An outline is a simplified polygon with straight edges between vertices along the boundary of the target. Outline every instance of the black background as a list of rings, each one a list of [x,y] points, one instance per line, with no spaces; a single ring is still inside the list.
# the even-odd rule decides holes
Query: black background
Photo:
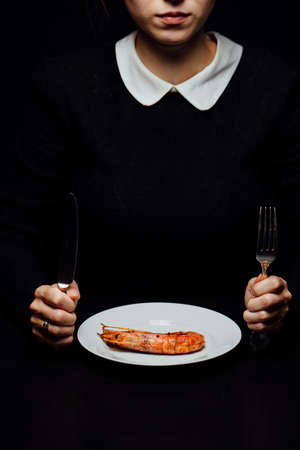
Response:
[[[108,0],[113,6],[112,18],[108,24],[103,15],[99,0],[46,0],[42,1],[32,0],[22,1],[18,0],[11,2],[2,9],[4,40],[4,46],[8,57],[13,64],[12,69],[16,69],[19,76],[38,58],[40,52],[54,52],[69,48],[73,49],[80,45],[85,45],[93,37],[88,16],[88,10],[100,33],[107,29],[115,28],[115,36],[120,37],[127,32],[130,26],[122,9],[123,0]],[[216,30],[245,45],[253,40],[272,47],[281,53],[299,59],[297,48],[297,35],[298,25],[297,2],[286,2],[266,0],[262,1],[236,0],[217,0],[214,12],[211,17],[207,28]]]
[[[100,5],[100,0],[32,0],[18,1],[3,2],[1,6],[2,26],[1,24],[2,39],[2,109],[5,120],[4,136],[7,140],[6,151],[10,147],[18,120],[20,108],[22,104],[26,83],[34,65],[46,54],[53,54],[75,50],[79,47],[88,45],[96,39],[100,44],[105,39],[119,39],[131,30],[132,26],[124,10],[124,0],[107,0],[113,5],[110,21],[106,18]],[[281,56],[285,57],[294,63],[300,64],[300,53],[298,49],[298,25],[297,2],[286,2],[267,0],[257,0],[253,1],[245,0],[217,0],[215,8],[207,26],[207,30],[216,30],[245,46],[253,44],[270,47]]]
[[[31,450],[40,449],[99,449],[106,446],[113,450],[123,448],[127,450],[160,448],[190,449],[204,446],[213,449],[234,449],[253,450],[261,447],[267,450],[298,449],[299,389],[298,341],[294,339],[284,347],[275,348],[266,355],[250,355],[242,348],[207,366],[195,365],[175,371],[119,367],[99,358],[94,359],[81,349],[73,349],[74,355],[50,354],[44,349],[35,349],[33,344],[24,351],[22,337],[7,331],[2,324],[2,343],[1,372],[3,376],[1,399],[6,421],[3,429],[8,433],[11,447]],[[97,38],[101,42],[107,30],[113,30],[109,37],[119,38],[131,29],[126,17],[121,15],[107,22],[99,10],[95,21],[94,0],[90,0],[92,22],[98,31],[93,33],[87,12],[88,0],[10,0],[9,4],[1,4],[2,32],[1,72],[3,77],[1,103],[5,119],[3,130],[2,162],[12,149],[27,80],[34,66],[43,55],[59,53],[87,45]],[[206,28],[218,31],[245,46],[254,43],[272,48],[281,55],[298,64],[300,59],[298,48],[298,26],[297,1],[284,2],[267,0],[217,0],[217,6]],[[114,429],[109,433],[109,422]],[[109,417],[102,418],[104,410]],[[110,0],[118,4],[123,0]],[[154,425],[149,431],[148,423]],[[16,342],[14,351],[13,338]]]
[[[76,49],[76,47],[89,44],[94,38],[93,29],[97,29],[97,39],[102,40],[104,34],[111,29],[113,38],[119,38],[129,31],[131,26],[124,12],[123,0],[107,0],[113,5],[113,11],[110,20],[105,19],[99,0],[32,0],[22,1],[18,0],[1,5],[2,27],[2,41],[4,61],[4,70],[12,86],[16,89],[24,76],[26,76],[40,56],[46,53],[53,53]],[[298,25],[297,2],[286,2],[267,0],[257,0],[253,1],[245,0],[217,0],[215,9],[206,28],[218,31],[246,46],[255,41],[261,45],[271,47],[280,54],[300,63],[300,58],[298,48]]]

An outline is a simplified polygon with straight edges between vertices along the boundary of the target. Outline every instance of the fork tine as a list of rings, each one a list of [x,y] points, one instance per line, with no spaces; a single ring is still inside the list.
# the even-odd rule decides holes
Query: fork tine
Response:
[[[273,240],[272,251],[276,252],[277,251],[278,243],[278,233],[277,218],[277,214],[276,207],[274,207],[273,210]]]
[[[274,236],[273,229],[273,222],[272,207],[269,207],[268,210],[268,242],[266,250],[269,251],[272,249],[272,244]],[[267,224],[266,225],[267,227]]]
[[[278,244],[278,235],[277,218],[277,214],[276,207],[268,206],[260,206],[259,209],[258,225],[257,244],[257,248],[256,255],[261,258],[264,256],[270,259],[270,257],[276,257],[276,255]]]
[[[260,205],[259,212],[258,226],[257,241],[257,254],[260,250],[261,244],[262,226],[262,208]]]
[[[264,207],[264,212],[263,229],[263,240],[262,247],[261,251],[264,251],[266,249],[267,241],[267,207]]]

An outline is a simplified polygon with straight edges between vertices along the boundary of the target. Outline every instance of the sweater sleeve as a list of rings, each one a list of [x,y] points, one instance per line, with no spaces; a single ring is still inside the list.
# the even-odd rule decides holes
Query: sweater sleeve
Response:
[[[35,72],[25,103],[22,123],[17,128],[15,144],[10,150],[10,156],[5,166],[1,180],[2,186],[0,190],[1,208],[0,222],[1,260],[1,307],[8,319],[27,327],[29,315],[28,307],[33,298],[35,288],[42,284],[49,284],[55,281],[57,252],[60,235],[61,201],[68,188],[69,180],[69,154],[70,148],[69,131],[66,119],[66,104],[58,81],[59,77],[44,63]]]

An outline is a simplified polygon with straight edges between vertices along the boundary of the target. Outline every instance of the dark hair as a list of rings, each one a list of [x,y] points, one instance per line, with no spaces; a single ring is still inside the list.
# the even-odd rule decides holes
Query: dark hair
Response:
[[[100,2],[104,10],[105,14],[109,16],[109,12],[106,2],[106,0],[100,0]]]
[[[124,5],[124,0],[95,0],[101,5],[103,10],[107,16],[111,16],[111,14],[118,12],[121,10],[123,10],[123,12],[126,8]]]
[[[106,40],[111,40],[115,41],[120,39],[136,28],[135,24],[128,13],[124,0],[86,0],[88,21],[92,33],[95,39]]]

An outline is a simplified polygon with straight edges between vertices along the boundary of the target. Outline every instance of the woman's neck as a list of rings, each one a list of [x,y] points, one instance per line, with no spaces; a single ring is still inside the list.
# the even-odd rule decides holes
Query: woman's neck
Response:
[[[208,39],[203,30],[200,32],[190,41],[181,46],[170,46],[162,45],[156,42],[139,30],[136,39],[136,50],[139,57],[143,64],[153,73],[160,78],[174,85],[179,84],[190,78],[198,73],[211,63],[215,55],[217,46],[215,40]]]

